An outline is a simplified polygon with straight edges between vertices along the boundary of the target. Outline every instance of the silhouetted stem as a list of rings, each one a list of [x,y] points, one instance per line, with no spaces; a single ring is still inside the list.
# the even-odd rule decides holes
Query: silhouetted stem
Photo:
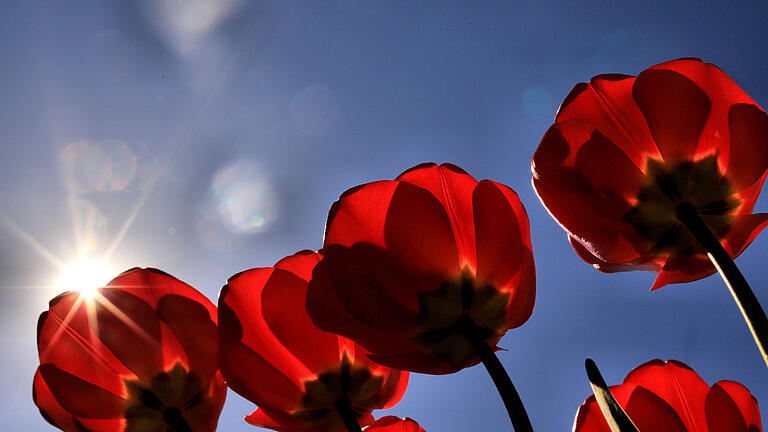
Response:
[[[166,423],[171,427],[170,432],[194,432],[192,428],[188,424],[183,417],[181,411],[177,408],[167,408],[163,413],[163,418]]]
[[[705,250],[725,282],[741,311],[767,366],[768,366],[768,319],[759,302],[742,274],[720,242],[703,221],[695,208],[688,204],[680,204],[677,209],[677,215]]]
[[[591,358],[585,359],[585,367],[589,381],[601,411],[608,425],[612,432],[638,432],[638,430],[632,421],[615,399],[603,378],[597,366]]]
[[[348,431],[349,432],[361,432],[361,428],[356,417],[355,413],[352,408],[350,400],[345,397],[337,400],[334,406],[336,410],[342,419]]]
[[[486,341],[485,339],[478,335],[476,327],[470,318],[466,317],[461,317],[456,324],[456,329],[462,334],[477,353],[492,379],[504,403],[515,432],[531,432],[533,431],[529,418],[521,400],[509,376],[493,350]]]

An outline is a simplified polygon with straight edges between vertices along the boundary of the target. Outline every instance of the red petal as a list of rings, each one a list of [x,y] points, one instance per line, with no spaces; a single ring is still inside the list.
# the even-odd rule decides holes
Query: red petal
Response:
[[[41,314],[38,326],[38,346],[40,362],[54,364],[61,369],[83,378],[116,394],[121,394],[124,390],[120,375],[128,375],[132,373],[122,365],[102,342],[92,333],[89,321],[88,308],[78,293],[73,292],[60,295],[50,302],[50,310]]]
[[[418,306],[417,292],[434,289],[446,280],[444,273],[432,273],[420,274],[404,269],[407,264],[396,262],[398,254],[363,242],[350,248],[341,246],[331,245],[324,248],[324,260],[318,266],[316,273],[332,292],[335,298],[346,312],[366,327],[394,335],[400,335],[411,331],[416,323]],[[310,290],[308,298],[310,313],[316,321],[338,321],[338,319],[319,310],[325,307],[323,303],[331,301],[327,293],[324,297],[314,296]],[[343,329],[331,330],[318,323],[323,330],[335,331],[350,337],[355,337],[353,331]],[[323,320],[319,317],[325,314],[331,320]]]
[[[758,106],[745,104],[735,104],[730,107],[728,114],[728,127],[730,135],[730,147],[728,167],[726,174],[739,190],[748,187],[762,177],[768,167],[768,116]]]
[[[385,228],[385,237],[388,250],[403,263],[409,271],[431,273],[453,276],[459,273],[459,259],[456,241],[454,237],[451,219],[439,201],[429,191],[400,181],[393,195],[387,213]]]
[[[271,275],[262,292],[262,313],[271,331],[288,351],[306,366],[311,371],[320,372],[339,363],[340,353],[336,335],[321,331],[312,323],[307,313],[306,304],[307,281],[290,272],[277,268]],[[307,269],[303,272],[308,279],[319,257],[310,261]]]
[[[698,280],[713,274],[716,270],[707,256],[703,255],[697,255],[688,257],[673,257],[667,258],[665,263],[656,278],[650,290],[653,291],[669,284],[684,283]]]
[[[628,416],[632,419],[639,431],[648,432],[658,431],[671,432],[688,432],[685,426],[676,412],[668,403],[651,392],[642,387],[636,387],[630,397],[628,402],[624,405]]]
[[[377,420],[367,428],[364,430],[367,432],[425,432],[425,430],[419,426],[417,422],[409,418],[401,419],[394,416],[385,416]]]
[[[169,326],[175,337],[180,343],[186,356],[185,360],[191,371],[196,371],[201,377],[212,377],[218,368],[216,357],[218,342],[218,330],[215,322],[211,320],[208,310],[198,302],[183,296],[172,294],[162,296],[157,305],[157,312],[163,322]]]
[[[679,59],[654,66],[648,69],[657,70],[672,71],[685,77],[709,95],[711,106],[709,118],[701,134],[695,153],[699,155],[705,155],[717,153],[721,169],[725,170],[730,164],[729,160],[735,156],[731,155],[732,141],[729,137],[729,126],[727,121],[731,107],[735,104],[758,105],[721,70],[716,66],[697,59]]]
[[[119,289],[104,289],[97,310],[98,334],[99,338],[122,363],[141,380],[149,382],[155,375],[163,370],[161,334],[161,324],[158,316],[152,306],[135,296]]]
[[[343,253],[339,253],[339,265],[344,265],[347,254],[347,249],[339,246],[333,246],[325,249],[325,258],[318,263],[314,270],[307,294],[307,310],[314,324],[322,330],[345,335],[356,340],[364,340],[368,343],[374,341],[380,345],[397,345],[402,337],[407,337],[407,333],[413,324],[403,327],[402,332],[406,332],[406,336],[392,331],[382,331],[369,326],[358,320],[337,296],[336,289],[343,290],[346,285],[337,285],[331,280],[328,268],[328,256],[336,256],[334,249],[338,248]],[[343,270],[334,272],[335,277],[339,277],[344,274]],[[349,267],[354,268],[354,264]]]
[[[717,384],[714,384],[706,397],[706,420],[709,428],[707,432],[748,432],[747,426],[741,412],[736,404],[726,391]]]
[[[649,69],[640,74],[633,85],[632,94],[643,114],[656,144],[664,160],[671,163],[677,161],[693,159],[696,153],[699,140],[711,110],[711,101],[705,92],[691,80],[676,72],[660,69]]]
[[[393,195],[399,183],[395,181],[380,181],[356,187],[346,191],[331,208],[326,225],[325,245],[332,244],[350,246],[359,242],[368,242],[385,248],[384,229],[388,208]]]
[[[609,273],[639,270],[657,272],[662,266],[656,264],[655,261],[646,261],[642,257],[632,262],[624,263],[611,263],[603,260],[596,256],[572,236],[568,235],[569,242],[579,257],[599,271]]]
[[[474,217],[475,236],[477,240],[477,276],[481,281],[489,283],[500,288],[506,286],[509,281],[519,270],[522,262],[522,254],[529,246],[529,241],[524,244],[521,232],[530,232],[521,228],[521,219],[525,220],[522,227],[527,228],[527,214],[518,215],[504,194],[500,191],[500,187],[505,187],[484,179],[475,189],[472,200]],[[520,201],[515,194],[515,201]]]
[[[45,381],[53,396],[66,411],[77,417],[99,419],[121,418],[124,414],[125,399],[115,394],[64,371],[52,364],[43,364],[39,367],[40,377]]]
[[[51,392],[48,386],[40,373],[39,367],[34,376],[33,393],[33,400],[45,420],[52,425],[62,430],[76,430],[76,426],[71,414],[66,411],[58,402]]]
[[[269,274],[268,269],[255,269],[231,278],[229,284],[222,289],[219,300],[219,367],[226,380],[228,386],[241,395],[255,403],[278,410],[289,411],[295,409],[303,394],[298,383],[311,376],[311,372],[285,349],[269,331],[260,316],[260,305],[252,301],[251,295],[257,290],[249,291],[246,280],[241,289],[236,289],[239,280],[256,277],[264,273]],[[249,311],[238,316],[230,305]]]
[[[197,302],[204,306],[209,312],[212,320],[216,321],[216,308],[210,300],[201,293],[191,286],[160,270],[152,268],[135,268],[124,272],[116,278],[111,281],[107,286],[116,288],[129,293],[145,301],[151,306],[155,308],[159,299],[168,294],[174,294],[186,297]]]
[[[219,307],[220,335],[219,365],[229,387],[240,395],[257,404],[277,410],[290,411],[296,408],[303,393],[295,383],[282,374],[276,365],[271,364],[250,348],[239,341],[242,334],[242,328],[232,310],[222,302]]]
[[[539,197],[549,212],[568,233],[589,249],[591,253],[606,261],[617,263],[624,263],[636,260],[641,255],[638,251],[641,243],[633,227],[623,221],[623,217],[630,211],[631,207],[621,193],[615,192],[598,191],[590,181],[586,174],[568,165],[580,144],[591,139],[592,131],[585,128],[584,124],[576,120],[554,124],[545,135],[533,158],[533,185]],[[614,160],[603,159],[604,164],[621,163]]]
[[[646,156],[658,156],[658,151],[654,145],[645,120],[631,95],[635,77],[615,75],[601,75],[593,78],[589,84],[578,84],[564,102],[560,109],[556,118],[557,123],[573,119],[578,119],[588,124],[590,129],[598,130],[621,150],[626,153],[636,166],[643,166]]]
[[[403,173],[397,179],[428,190],[442,205],[449,218],[455,239],[459,257],[462,265],[466,264],[472,268],[476,268],[476,259],[474,251],[475,239],[474,220],[472,210],[473,190],[479,182],[460,168],[450,164],[443,164],[439,166],[432,164],[422,164]]]
[[[693,370],[683,363],[672,360],[665,362],[658,360],[652,360],[636,368],[629,373],[624,380],[624,384],[632,384],[643,387],[658,396],[671,406],[686,426],[687,430],[706,431],[705,415],[705,397],[710,388]]]
[[[747,388],[736,382],[723,380],[718,382],[713,385],[713,389],[717,387],[728,395],[740,412],[742,417],[750,432],[762,431],[762,424],[760,412],[757,401],[751,394]]]

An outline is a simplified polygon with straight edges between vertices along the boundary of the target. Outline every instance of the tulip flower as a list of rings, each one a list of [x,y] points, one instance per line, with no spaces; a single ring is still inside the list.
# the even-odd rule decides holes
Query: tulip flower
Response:
[[[155,269],[132,269],[122,274],[92,295],[78,292],[66,292],[50,301],[49,310],[40,316],[37,333],[40,364],[35,376],[33,398],[44,418],[55,427],[67,432],[95,431],[99,432],[166,431],[185,432],[214,431],[226,396],[226,388],[216,363],[217,335],[215,306],[195,289],[173,277]]]
[[[365,432],[426,432],[417,422],[409,418],[401,419],[394,416],[385,416],[375,421],[375,422],[365,429]]]
[[[507,330],[521,326],[532,313],[535,294],[535,273],[527,215],[516,193],[508,187],[490,180],[478,181],[454,165],[421,164],[406,171],[394,180],[374,182],[348,189],[331,208],[327,219],[322,260],[314,270],[307,297],[307,307],[312,320],[319,328],[351,338],[370,351],[372,360],[385,365],[411,371],[434,374],[452,373],[483,361],[501,392],[514,423],[526,431],[530,425],[517,393],[494,353],[497,343]]]
[[[577,84],[562,104],[552,125],[543,138],[532,160],[533,186],[545,207],[567,233],[572,246],[583,260],[604,272],[643,270],[658,272],[652,291],[667,284],[695,281],[720,270],[747,319],[767,363],[768,319],[733,261],[768,223],[768,214],[751,214],[768,170],[768,115],[718,67],[695,59],[681,59],[652,66],[636,77],[616,74],[595,76],[590,82]]]
[[[681,362],[670,360],[666,362],[656,359],[637,367],[627,375],[622,384],[610,387],[610,391],[640,432],[723,432],[727,431],[762,432],[762,424],[757,401],[743,385],[732,381],[719,381],[710,387],[689,367]],[[573,428],[573,432],[611,432],[594,395],[590,396],[578,409]]]
[[[305,303],[307,285],[315,265],[322,256],[306,250],[280,260],[274,267],[251,269],[231,277],[219,296],[220,368],[229,386],[236,392],[258,405],[258,409],[245,419],[251,424],[280,431],[325,432],[360,431],[360,425],[372,424],[371,410],[391,407],[400,400],[407,386],[408,373],[376,364],[367,358],[368,352],[350,340],[318,329],[313,325],[306,312]]]

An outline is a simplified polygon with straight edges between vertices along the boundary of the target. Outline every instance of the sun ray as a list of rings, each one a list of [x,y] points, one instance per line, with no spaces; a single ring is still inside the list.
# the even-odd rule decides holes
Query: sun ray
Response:
[[[8,217],[1,213],[0,214],[0,220],[5,224],[8,229],[26,244],[34,250],[50,264],[60,270],[65,267],[65,263],[57,257],[50,251],[46,248],[36,239],[24,230],[12,220]]]
[[[50,349],[55,346],[64,331],[79,345],[88,352],[104,366],[119,375],[119,372],[115,368],[101,353],[91,341],[87,340],[80,334],[69,326],[74,316],[85,301],[83,297],[78,297],[63,319],[55,314],[50,314],[49,317],[58,323],[58,328],[49,342],[45,350],[40,353],[41,360],[46,357]]]
[[[156,345],[160,345],[159,341],[153,338],[139,326],[121,310],[100,293],[98,293],[94,296],[94,300],[104,307],[137,334],[152,344]]]

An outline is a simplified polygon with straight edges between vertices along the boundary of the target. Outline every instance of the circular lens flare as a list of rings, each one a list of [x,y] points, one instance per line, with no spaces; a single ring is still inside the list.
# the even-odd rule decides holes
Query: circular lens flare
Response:
[[[98,289],[104,286],[110,279],[112,274],[103,263],[82,257],[80,259],[65,266],[62,270],[59,281],[57,285],[61,291],[79,291],[81,296],[87,299],[92,298],[98,293]]]

